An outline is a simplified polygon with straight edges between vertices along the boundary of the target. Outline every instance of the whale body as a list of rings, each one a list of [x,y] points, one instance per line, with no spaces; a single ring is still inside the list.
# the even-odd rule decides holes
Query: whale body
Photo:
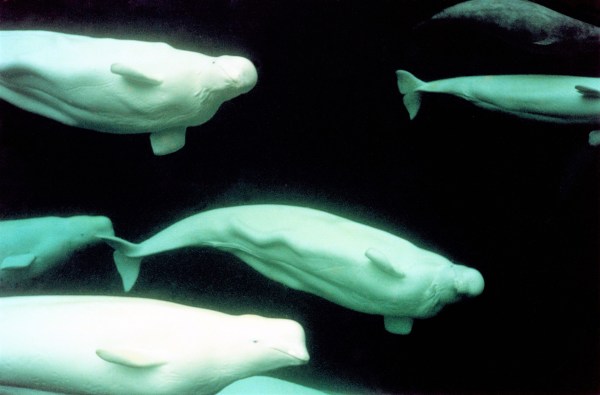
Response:
[[[507,113],[526,119],[562,124],[580,124],[597,126],[600,121],[600,78],[556,75],[499,75],[459,77],[426,82],[420,80],[407,71],[397,70],[397,85],[403,97],[403,101],[411,119],[415,118],[420,108],[423,94],[434,93],[452,95],[466,100],[481,108]]]
[[[566,55],[581,53],[597,54],[600,49],[600,28],[574,18],[562,14],[534,2],[521,0],[470,0],[449,7],[434,15],[426,25],[435,23],[446,22],[457,24],[473,25],[482,33],[491,33],[512,44],[525,46],[535,52]]]
[[[277,368],[302,364],[308,360],[304,331],[295,321],[249,315],[233,316],[215,311],[150,299],[98,296],[31,296],[0,298],[0,386],[63,393],[115,395],[213,394],[235,380]]]
[[[228,55],[213,57],[190,51],[178,50],[165,43],[90,37],[45,31],[0,31],[0,98],[21,108],[47,117],[67,125],[104,132],[125,134],[150,133],[154,154],[161,155],[172,153],[184,146],[186,127],[200,125],[211,119],[222,103],[252,89],[256,83],[257,75],[254,65],[246,58]]]
[[[115,237],[102,238],[115,248],[115,262],[122,277],[125,290],[130,290],[137,278],[142,257],[188,246],[211,247],[230,252],[267,277],[295,289],[311,293],[351,309],[366,313],[383,315],[386,329],[392,333],[407,334],[412,330],[413,318],[426,318],[435,315],[446,304],[454,302],[465,296],[476,296],[482,292],[484,285],[483,278],[477,270],[453,263],[438,254],[422,249],[407,241],[386,232],[321,211],[302,207],[279,205],[248,205],[211,210],[194,215],[173,224],[140,244],[133,244]]]
[[[68,259],[71,254],[79,249],[102,242],[99,236],[110,236],[114,235],[112,224],[109,218],[101,216],[75,216],[66,218],[56,217],[47,217],[24,219],[0,221],[0,289],[17,285],[40,275],[46,271]]]

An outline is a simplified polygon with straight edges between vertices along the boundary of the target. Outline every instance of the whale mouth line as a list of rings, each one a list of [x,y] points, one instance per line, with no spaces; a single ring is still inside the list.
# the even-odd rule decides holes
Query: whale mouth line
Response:
[[[299,356],[291,353],[280,348],[275,347],[271,347],[269,348],[273,350],[286,355],[286,356],[291,358],[298,362],[300,364],[304,364],[308,362],[310,358],[308,356],[304,357]]]

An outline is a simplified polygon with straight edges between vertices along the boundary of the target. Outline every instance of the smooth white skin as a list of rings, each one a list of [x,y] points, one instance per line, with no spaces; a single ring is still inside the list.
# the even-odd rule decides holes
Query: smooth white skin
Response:
[[[218,395],[304,395],[329,395],[326,393],[318,390],[282,380],[270,377],[260,376],[255,376],[237,381],[228,386],[218,393]]]
[[[396,333],[409,333],[413,318],[422,318],[434,316],[445,304],[457,301],[463,296],[476,296],[482,292],[484,285],[483,278],[477,270],[460,265],[455,265],[440,255],[424,250],[405,240],[383,231],[317,210],[286,205],[249,205],[212,210],[195,215],[178,222],[138,245],[131,244],[115,238],[105,240],[118,250],[115,254],[117,266],[127,266],[129,258],[142,257],[187,246],[208,246],[231,252],[265,276],[298,290],[309,292],[351,309],[366,313],[385,315],[387,329]],[[394,329],[390,324],[396,321],[404,321],[404,329]]]
[[[0,385],[30,388],[38,390],[83,394],[120,394],[127,395],[144,394],[213,394],[235,380],[277,368],[305,363],[308,359],[303,328],[298,323],[289,320],[273,319],[250,315],[233,316],[214,311],[149,299],[96,296],[35,296],[0,298]],[[101,358],[102,355],[116,355],[124,361],[115,362]]]
[[[114,235],[112,224],[109,218],[101,216],[76,216],[67,218],[55,217],[46,217],[16,220],[0,221],[0,288],[13,286],[36,277],[68,259],[71,254],[79,249],[102,242],[99,236],[110,236]],[[22,268],[11,268],[7,267],[11,259],[19,259],[29,257],[34,259],[30,265]]]
[[[185,142],[186,127],[203,124],[213,116],[223,102],[251,90],[256,83],[257,73],[252,63],[245,58],[233,56],[212,57],[200,53],[178,50],[164,43],[98,38],[43,31],[0,31],[0,98],[26,110],[45,116],[68,125],[111,133],[153,133],[153,147],[157,155],[177,151]]]
[[[404,101],[412,119],[416,114],[421,101],[419,96],[422,92],[449,94],[465,99],[480,107],[490,110],[508,113],[524,118],[555,123],[580,124],[598,124],[600,120],[600,78],[551,75],[500,75],[460,77],[427,82],[420,81],[406,71],[398,70],[398,85],[401,93],[405,94]],[[576,87],[580,86],[595,90],[594,94],[584,95]]]

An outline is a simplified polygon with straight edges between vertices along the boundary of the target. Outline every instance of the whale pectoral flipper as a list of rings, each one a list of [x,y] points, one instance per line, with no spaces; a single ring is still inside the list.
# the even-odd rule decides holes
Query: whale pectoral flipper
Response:
[[[167,363],[165,360],[154,355],[151,352],[134,349],[124,348],[105,348],[105,349],[96,349],[96,355],[107,362],[135,368],[151,368],[160,366]]]
[[[384,316],[384,324],[387,331],[391,333],[405,335],[410,333],[412,329],[413,323],[413,319],[409,317],[400,317]]]
[[[585,86],[579,85],[575,85],[575,89],[586,98],[600,98],[600,90],[593,88],[592,88]]]
[[[558,41],[556,37],[548,36],[550,37],[545,38],[545,39],[534,42],[532,43],[535,45],[545,46],[553,44],[557,42]]]
[[[153,151],[155,155],[166,155],[177,151],[185,145],[186,131],[186,127],[177,127],[157,132],[151,133],[150,138]]]
[[[115,63],[111,65],[110,69],[112,73],[119,75],[128,80],[132,82],[145,84],[150,85],[158,86],[163,82],[162,78],[146,73],[138,67],[133,66],[122,63]]]
[[[15,270],[28,268],[31,264],[35,261],[36,257],[34,254],[28,254],[16,255],[5,257],[0,266],[0,270]]]
[[[402,271],[397,268],[393,266],[388,257],[381,251],[374,248],[370,248],[365,251],[365,256],[378,268],[386,273],[396,276],[400,277],[404,277],[405,275]]]

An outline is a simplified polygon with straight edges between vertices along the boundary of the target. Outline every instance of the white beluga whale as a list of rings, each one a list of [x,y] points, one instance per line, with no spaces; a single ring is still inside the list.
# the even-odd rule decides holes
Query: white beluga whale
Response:
[[[150,133],[152,148],[156,155],[173,153],[184,146],[187,127],[200,125],[211,119],[223,102],[250,91],[257,82],[257,71],[250,60],[237,56],[212,57],[200,53],[175,49],[166,43],[98,38],[45,31],[0,31],[0,98],[24,109],[68,125],[104,132],[123,134]]]
[[[422,81],[407,71],[399,70],[396,72],[398,88],[403,96],[403,101],[411,119],[415,118],[420,108],[423,94],[446,94],[458,97],[468,101],[481,108],[511,114],[521,118],[560,124],[580,124],[595,127],[600,123],[600,78],[556,75],[496,75],[457,77],[427,82]]]
[[[17,285],[36,277],[66,260],[77,250],[102,242],[99,236],[110,236],[114,235],[112,224],[109,218],[101,216],[75,216],[66,218],[58,217],[46,217],[0,221],[0,289]]]
[[[433,316],[447,304],[454,302],[465,296],[478,296],[484,289],[484,280],[477,270],[453,263],[438,254],[422,249],[403,239],[383,231],[321,211],[301,207],[281,205],[247,205],[206,211],[179,221],[139,244],[133,244],[115,237],[102,237],[115,248],[115,262],[122,277],[125,291],[134,285],[139,273],[141,259],[146,256],[188,246],[211,247],[230,252],[267,277],[295,289],[311,293],[351,309],[366,313],[383,315],[386,329],[393,333],[406,334],[410,332],[414,318],[425,318]]]
[[[250,315],[233,316],[215,311],[150,299],[98,296],[29,296],[31,297],[0,297],[0,387],[73,394],[132,395],[148,395],[213,394],[236,380],[278,368],[303,364],[309,360],[303,328],[295,321]]]

